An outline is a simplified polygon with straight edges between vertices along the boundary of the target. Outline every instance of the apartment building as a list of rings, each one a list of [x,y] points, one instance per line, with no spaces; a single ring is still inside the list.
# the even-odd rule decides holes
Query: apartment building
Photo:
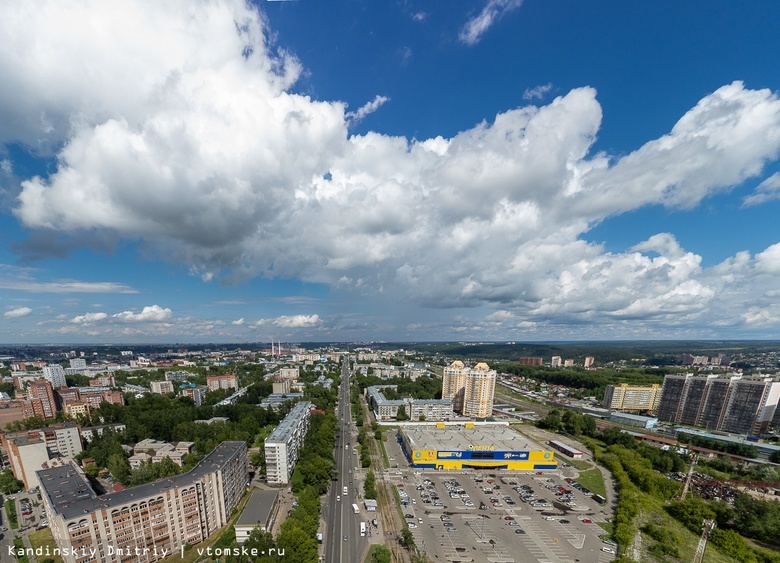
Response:
[[[200,406],[207,392],[207,388],[203,387],[188,387],[181,389],[180,394],[181,396],[190,398],[196,406]]]
[[[236,373],[221,375],[213,375],[207,376],[207,386],[209,391],[215,391],[219,389],[239,389],[238,377]]]
[[[162,381],[154,381],[150,382],[150,389],[152,393],[161,394],[163,395],[175,392],[174,385],[171,381],[164,380]]]
[[[271,484],[284,484],[288,483],[299,457],[299,451],[304,443],[306,433],[308,429],[312,404],[306,400],[297,403],[283,420],[272,432],[264,442],[267,482]]]
[[[64,368],[58,364],[52,364],[43,367],[42,370],[44,378],[51,383],[54,389],[67,386]]]
[[[462,361],[457,360],[443,370],[443,379],[442,398],[453,400],[453,409],[460,412],[465,416],[483,418],[491,415],[492,411],[495,388],[496,371],[490,369],[486,363],[479,363],[472,368],[465,366]]]
[[[648,386],[637,386],[625,384],[618,385],[608,385],[606,388],[603,403],[605,408],[623,411],[655,411],[658,407],[660,401],[662,389],[661,385],[655,384]]]
[[[487,364],[483,363],[479,363],[473,369],[467,378],[464,396],[464,404],[462,414],[465,416],[471,416],[477,418],[484,418],[490,416],[492,412],[495,388],[496,374],[496,370],[490,370]]]
[[[244,492],[248,481],[247,447],[245,442],[223,442],[189,472],[154,482],[103,495],[96,495],[83,471],[73,462],[61,467],[46,469],[37,472],[44,507],[55,544],[61,549],[65,563],[85,563],[90,560],[105,563],[121,563],[126,562],[151,563],[171,554],[176,555],[187,545],[197,545],[226,524]]]
[[[33,416],[39,416],[43,418],[54,418],[58,410],[53,388],[53,384],[47,380],[38,380],[29,384],[28,389],[28,398],[24,404],[24,415],[26,419]]]
[[[780,382],[772,377],[744,377],[740,375],[728,375],[722,376],[710,375],[675,374],[665,376],[661,399],[658,409],[658,419],[676,423],[741,434],[758,434],[765,431],[776,412],[780,398]]]
[[[524,365],[541,366],[543,363],[543,357],[521,357],[517,360],[520,365]]]
[[[278,381],[288,379],[293,380],[297,380],[299,377],[299,368],[280,368],[275,375],[275,379]]]
[[[32,488],[36,486],[35,472],[45,466],[52,460],[58,458],[72,459],[83,450],[82,446],[80,430],[77,424],[70,422],[62,422],[40,429],[2,434],[1,439],[3,447],[8,457],[14,476],[24,482],[26,489]]]
[[[584,360],[584,367],[585,369],[589,369],[593,367],[595,363],[595,358],[591,356],[587,356]]]

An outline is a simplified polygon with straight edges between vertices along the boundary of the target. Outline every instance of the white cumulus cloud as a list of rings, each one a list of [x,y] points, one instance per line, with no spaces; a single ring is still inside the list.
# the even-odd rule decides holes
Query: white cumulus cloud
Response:
[[[682,247],[672,233],[658,233],[620,253],[586,241],[588,230],[608,218],[655,204],[685,210],[748,179],[764,177],[766,165],[780,155],[780,102],[776,93],[735,82],[705,94],[667,133],[622,156],[593,152],[603,116],[594,88],[578,87],[539,106],[519,104],[449,136],[416,139],[373,132],[350,134],[350,124],[387,102],[381,95],[353,113],[346,113],[344,102],[315,100],[292,88],[301,72],[300,62],[274,46],[264,17],[244,1],[144,3],[124,0],[108,3],[67,0],[57,3],[0,3],[0,71],[5,87],[0,98],[0,140],[49,149],[57,159],[52,174],[25,178],[13,212],[26,228],[66,234],[110,233],[126,240],[138,240],[157,256],[184,265],[204,281],[235,282],[255,276],[294,278],[381,299],[436,308],[484,308],[481,326],[535,330],[554,318],[579,323],[645,321],[671,323],[743,319],[746,297],[768,300],[778,262],[774,246],[756,254],[740,253],[708,269],[702,257]],[[136,292],[128,286],[67,281],[41,283],[30,276],[7,276],[0,269],[0,288],[55,292]],[[489,0],[462,30],[461,40],[472,45],[503,15],[521,6],[518,0]],[[296,329],[322,325],[319,315],[295,315],[262,320],[255,324]],[[157,306],[114,314],[116,321],[168,320],[172,312]],[[776,175],[762,182],[753,197],[775,197]],[[551,90],[546,85],[527,91],[527,99],[538,100]],[[37,40],[45,49],[9,49]]]
[[[18,318],[25,317],[31,314],[33,310],[29,307],[21,307],[13,309],[4,312],[4,318]]]
[[[96,313],[88,313],[74,317],[71,322],[75,324],[83,324],[97,322],[105,319],[109,316],[103,312],[98,312]]]
[[[774,200],[780,199],[780,172],[777,172],[760,183],[756,188],[754,193],[744,198],[743,205],[747,207],[762,204]]]
[[[145,306],[140,313],[135,313],[131,311],[124,311],[113,315],[113,317],[121,321],[134,322],[159,322],[167,320],[171,317],[172,313],[171,309],[167,308],[163,308],[155,304],[151,306]]]

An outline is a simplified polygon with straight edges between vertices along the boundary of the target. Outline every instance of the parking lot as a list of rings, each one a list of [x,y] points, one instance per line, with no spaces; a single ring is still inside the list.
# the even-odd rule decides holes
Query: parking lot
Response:
[[[430,559],[445,561],[505,562],[537,560],[541,562],[610,561],[614,556],[606,551],[612,549],[598,537],[605,532],[590,517],[593,513],[587,497],[560,478],[543,475],[504,475],[467,472],[451,474],[413,472],[411,478],[403,479],[396,484],[402,504],[402,511],[419,547],[424,549]]]
[[[41,529],[48,526],[48,522],[46,519],[40,497],[40,493],[36,488],[29,492],[24,492],[17,494],[15,499],[19,526],[19,530],[22,531]]]
[[[388,439],[388,452],[400,466],[391,472],[402,503],[401,510],[419,548],[424,551],[429,560],[460,562],[571,562],[604,563],[613,559],[613,546],[603,542],[599,536],[606,533],[595,521],[603,518],[603,510],[588,493],[576,488],[576,482],[556,472],[515,472],[509,473],[482,471],[417,471],[410,468],[392,442]]]

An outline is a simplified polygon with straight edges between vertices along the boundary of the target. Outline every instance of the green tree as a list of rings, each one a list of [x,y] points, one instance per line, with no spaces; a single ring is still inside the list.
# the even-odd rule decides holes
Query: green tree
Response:
[[[127,458],[122,454],[110,454],[107,464],[107,468],[115,482],[124,484],[128,482],[130,475],[130,467]]]
[[[374,545],[372,549],[370,557],[370,563],[391,563],[391,553],[388,547],[384,545]]]
[[[310,563],[318,560],[318,547],[316,538],[307,534],[296,519],[289,518],[281,525],[281,530],[277,539],[277,548],[285,553],[284,561],[292,563]]]
[[[23,482],[15,478],[11,469],[7,469],[0,473],[0,492],[7,495],[15,493],[24,486]]]
[[[398,407],[396,418],[399,421],[404,421],[409,420],[409,416],[407,415],[405,407],[402,405]]]

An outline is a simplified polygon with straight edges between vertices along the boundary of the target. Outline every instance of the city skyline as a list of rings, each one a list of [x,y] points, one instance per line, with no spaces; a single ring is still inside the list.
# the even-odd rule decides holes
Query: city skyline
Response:
[[[0,100],[0,340],[8,344],[310,341],[525,341],[780,338],[780,232],[775,226],[780,206],[780,79],[775,71],[780,44],[774,27],[780,8],[773,2],[700,4],[692,1],[621,5],[502,0],[325,5],[313,2],[177,2],[154,6],[127,0],[109,5],[76,1],[30,7],[8,2],[0,7],[0,70],[5,80]]]

